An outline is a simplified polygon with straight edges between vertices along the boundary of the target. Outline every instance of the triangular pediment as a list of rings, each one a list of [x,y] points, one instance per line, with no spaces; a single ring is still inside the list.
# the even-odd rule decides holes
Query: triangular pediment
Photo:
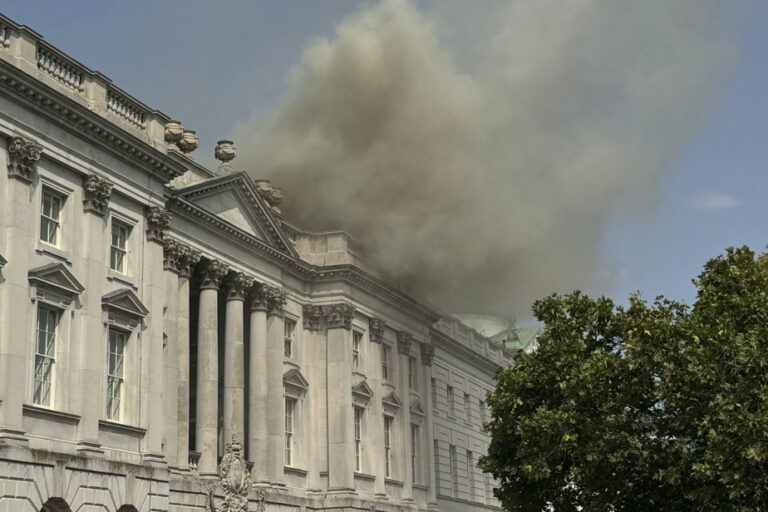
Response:
[[[180,189],[176,192],[176,197],[193,205],[246,235],[257,239],[283,252],[297,256],[295,249],[280,227],[280,223],[268,205],[259,194],[252,180],[243,171],[205,180]]]
[[[359,402],[369,402],[374,395],[373,391],[370,387],[365,381],[362,381],[356,385],[352,386],[353,399]]]
[[[29,271],[28,275],[28,279],[39,286],[47,286],[70,295],[79,295],[85,288],[74,276],[64,263],[52,263]]]
[[[102,306],[106,309],[117,311],[135,317],[144,318],[149,312],[132,290],[128,289],[120,289],[107,294],[102,297]]]
[[[283,378],[283,382],[286,389],[291,388],[295,391],[303,392],[307,390],[310,385],[306,379],[298,369],[292,369],[284,373]]]
[[[413,399],[411,402],[410,406],[410,410],[411,414],[419,415],[424,417],[425,413],[418,399]]]
[[[384,408],[392,411],[396,411],[401,407],[402,403],[396,393],[393,391],[388,394],[382,398],[382,404]]]

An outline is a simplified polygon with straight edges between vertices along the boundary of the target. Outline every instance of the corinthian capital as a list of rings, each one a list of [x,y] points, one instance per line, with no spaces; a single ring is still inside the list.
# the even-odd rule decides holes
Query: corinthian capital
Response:
[[[198,251],[181,244],[179,244],[180,253],[178,257],[177,264],[180,278],[189,278],[191,275],[192,269],[201,259],[201,253]]]
[[[383,320],[376,318],[369,318],[369,337],[371,341],[377,343],[381,343],[383,339],[386,324]]]
[[[229,270],[227,265],[217,260],[208,260],[203,269],[202,278],[201,289],[218,289],[224,277],[225,277]]]
[[[103,216],[105,212],[110,199],[113,188],[113,184],[107,180],[95,174],[90,174],[85,176],[83,185],[84,195],[83,203],[84,211],[94,213]]]
[[[179,266],[181,257],[185,250],[185,246],[175,240],[170,239],[166,239],[163,244],[164,270],[169,270],[177,273],[181,272]]]
[[[171,215],[165,208],[155,206],[151,206],[148,211],[147,218],[147,238],[148,240],[162,243],[165,233],[170,225]]]
[[[412,335],[404,331],[398,331],[397,335],[398,353],[405,355],[409,355],[412,341]]]
[[[341,328],[346,329],[351,329],[353,317],[354,319],[355,310],[354,306],[344,303],[340,303],[338,304],[327,305],[321,306],[327,329]]]
[[[27,140],[19,136],[15,136],[10,139],[8,147],[8,172],[9,176],[28,182],[32,182],[35,177],[36,171],[36,165],[40,158],[42,151],[42,147],[33,141]]]
[[[268,285],[262,285],[262,292],[266,303],[268,315],[282,315],[284,306],[286,302],[286,293],[280,289],[276,287]]]
[[[230,274],[227,283],[227,300],[244,300],[246,291],[253,285],[253,278],[241,272],[234,272]]]
[[[427,366],[432,366],[434,356],[435,348],[433,344],[427,343],[421,343],[421,355],[422,363]]]

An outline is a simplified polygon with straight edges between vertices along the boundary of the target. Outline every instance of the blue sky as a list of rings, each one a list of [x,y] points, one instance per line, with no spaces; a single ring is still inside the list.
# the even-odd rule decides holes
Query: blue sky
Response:
[[[100,71],[137,98],[196,129],[202,141],[196,157],[210,165],[214,141],[229,136],[235,125],[255,115],[265,114],[286,90],[286,76],[301,57],[304,48],[318,38],[331,36],[336,25],[361,7],[361,2],[349,0],[250,2],[208,2],[190,0],[185,2],[5,1],[1,12],[41,33],[46,40],[90,67]],[[766,196],[768,181],[768,59],[768,2],[755,2],[760,4],[739,31],[735,43],[740,60],[705,116],[705,121],[681,151],[673,165],[663,174],[661,195],[645,207],[645,213],[639,217],[635,208],[617,208],[602,236],[600,252],[607,265],[616,268],[619,276],[609,293],[620,301],[637,289],[648,299],[658,294],[691,302],[695,291],[691,282],[707,259],[721,253],[725,247],[746,244],[759,251],[768,243],[768,203]],[[462,15],[447,7],[441,10],[446,17]],[[427,10],[439,4],[430,1],[417,4]]]

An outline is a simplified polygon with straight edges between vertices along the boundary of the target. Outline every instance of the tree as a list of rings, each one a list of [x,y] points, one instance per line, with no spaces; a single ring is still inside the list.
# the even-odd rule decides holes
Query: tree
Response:
[[[697,298],[693,308],[658,296],[650,305],[635,294],[623,308],[606,298],[592,299],[578,292],[563,296],[554,295],[535,302],[533,312],[544,325],[537,352],[517,355],[514,366],[497,371],[497,388],[488,398],[492,418],[485,427],[492,437],[488,454],[480,459],[480,466],[501,482],[495,493],[507,510],[539,512],[550,508],[556,511],[768,511],[768,259],[743,247],[709,261],[696,281]]]

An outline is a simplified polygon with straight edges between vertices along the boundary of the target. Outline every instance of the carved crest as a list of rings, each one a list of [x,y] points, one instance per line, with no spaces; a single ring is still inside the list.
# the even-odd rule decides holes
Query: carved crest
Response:
[[[233,436],[232,441],[226,445],[226,452],[222,458],[219,473],[224,493],[224,501],[216,506],[212,489],[209,490],[208,505],[211,512],[247,512],[248,506],[248,496],[251,486],[250,477],[242,454],[243,444]]]

